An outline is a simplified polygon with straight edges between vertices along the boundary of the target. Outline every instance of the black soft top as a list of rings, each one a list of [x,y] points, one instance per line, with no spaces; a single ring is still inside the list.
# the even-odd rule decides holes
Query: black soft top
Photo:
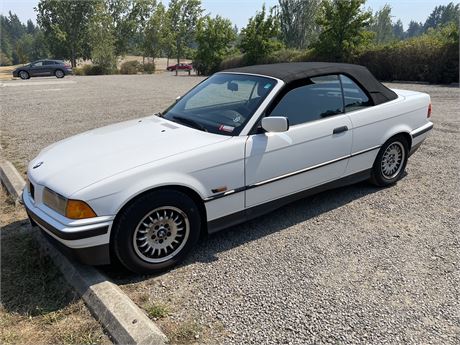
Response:
[[[359,65],[340,63],[312,62],[297,62],[293,63],[284,63],[257,65],[228,69],[222,72],[248,73],[277,78],[288,84],[295,81],[321,75],[332,74],[342,74],[346,75],[352,79],[368,92],[372,99],[375,105],[383,103],[398,98],[397,94],[380,83],[371,73],[366,67]]]

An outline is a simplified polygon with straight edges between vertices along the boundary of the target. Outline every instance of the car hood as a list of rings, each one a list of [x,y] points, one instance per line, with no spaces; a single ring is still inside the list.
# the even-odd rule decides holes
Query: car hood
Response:
[[[217,143],[230,138],[230,137],[203,132],[154,116],[146,118],[124,122],[93,130],[74,136],[56,143],[42,150],[37,157],[30,162],[28,169],[29,178],[34,182],[48,187],[67,197],[83,188],[109,177],[133,168],[205,146]]]

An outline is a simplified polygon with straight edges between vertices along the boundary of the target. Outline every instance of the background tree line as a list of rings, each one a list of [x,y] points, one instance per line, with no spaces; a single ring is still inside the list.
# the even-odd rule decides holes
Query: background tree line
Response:
[[[445,82],[458,81],[458,23],[460,11],[459,4],[452,3],[435,7],[424,23],[411,21],[406,31],[400,20],[394,20],[391,11],[391,5],[387,5],[375,12],[365,7],[365,0],[279,0],[278,5],[268,9],[264,6],[250,19],[245,27],[240,30],[233,25],[231,21],[220,16],[211,17],[205,13],[200,0],[171,0],[166,7],[158,0],[40,0],[37,9],[37,26],[30,20],[24,25],[16,15],[0,16],[1,32],[0,61],[2,65],[24,63],[35,59],[48,57],[68,59],[75,67],[78,59],[91,59],[100,73],[110,73],[116,71],[118,58],[127,54],[152,58],[163,57],[172,58],[179,62],[181,57],[193,59],[195,67],[200,74],[209,74],[224,68],[259,63],[320,60],[353,62],[366,65],[382,79],[428,80],[434,82]]]

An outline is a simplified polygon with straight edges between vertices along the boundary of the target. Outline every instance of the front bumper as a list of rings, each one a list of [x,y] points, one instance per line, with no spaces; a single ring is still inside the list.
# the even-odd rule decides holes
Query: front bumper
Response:
[[[47,213],[38,205],[36,205],[27,188],[25,188],[22,195],[23,203],[33,226],[36,225],[40,227],[44,234],[65,253],[76,258],[83,263],[93,265],[102,265],[110,263],[110,252],[109,248],[110,234],[110,230],[113,220],[108,217],[97,217],[90,220],[76,221],[69,220],[67,223],[62,222],[63,217],[59,220]]]

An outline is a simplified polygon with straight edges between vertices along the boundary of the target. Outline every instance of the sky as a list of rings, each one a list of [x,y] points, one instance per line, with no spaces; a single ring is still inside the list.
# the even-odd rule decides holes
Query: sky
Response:
[[[445,5],[451,2],[458,3],[458,1],[448,0],[367,0],[365,8],[371,8],[374,12],[381,8],[387,3],[392,7],[392,13],[394,20],[401,19],[406,30],[410,21],[413,20],[423,23],[436,5]],[[261,9],[263,3],[265,3],[267,7],[271,7],[279,2],[276,0],[202,0],[202,6],[205,10],[205,13],[209,13],[212,15],[220,15],[229,19],[240,28],[244,27],[247,23],[248,19]],[[0,13],[7,14],[10,10],[17,15],[24,22],[31,18],[35,23],[36,14],[34,10],[39,0],[0,0]],[[163,0],[164,4],[169,1]]]

